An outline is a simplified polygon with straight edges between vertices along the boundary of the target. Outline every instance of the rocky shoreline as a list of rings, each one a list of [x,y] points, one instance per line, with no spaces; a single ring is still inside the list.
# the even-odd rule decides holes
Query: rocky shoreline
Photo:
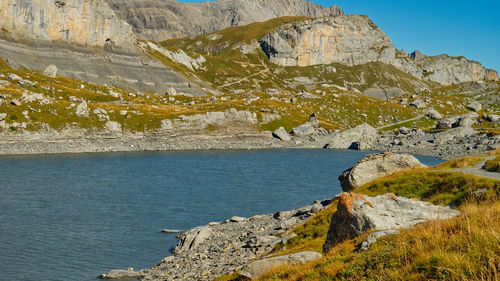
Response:
[[[165,258],[152,268],[137,271],[131,270],[113,270],[102,275],[101,278],[108,279],[130,279],[139,278],[143,280],[211,280],[221,275],[228,274],[240,269],[245,265],[270,253],[276,244],[285,243],[296,235],[287,233],[296,226],[302,223],[330,204],[333,200],[323,200],[294,210],[277,212],[273,214],[266,214],[256,215],[250,218],[234,217],[222,222],[212,222],[206,225],[194,228],[178,235],[179,242],[173,251],[174,255]]]
[[[500,144],[500,136],[480,134],[470,127],[460,127],[437,133],[428,133],[418,129],[410,129],[402,128],[398,133],[381,135],[373,128],[365,124],[344,132],[328,131],[322,128],[303,128],[311,125],[309,122],[296,128],[289,134],[282,128],[274,132],[248,133],[207,133],[173,134],[162,133],[138,134],[53,134],[33,133],[17,135],[4,135],[0,140],[0,155],[24,155],[70,153],[136,152],[153,151],[223,150],[274,149],[349,149],[379,151],[401,152],[435,157],[447,160],[469,155],[478,155],[497,148]]]

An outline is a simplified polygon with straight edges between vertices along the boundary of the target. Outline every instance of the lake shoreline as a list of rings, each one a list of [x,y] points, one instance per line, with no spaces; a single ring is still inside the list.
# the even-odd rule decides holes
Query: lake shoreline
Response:
[[[38,134],[30,135],[8,136],[0,140],[0,156],[13,155],[67,154],[125,152],[186,151],[229,150],[294,149],[323,149],[330,142],[330,134],[310,137],[295,137],[290,141],[283,141],[273,137],[271,133],[262,133],[234,134],[204,134],[200,133],[182,134],[132,134],[110,135],[48,135]],[[388,151],[415,154],[434,157],[444,160],[448,160],[470,155],[478,155],[493,149],[498,146],[498,138],[493,140],[493,145],[476,145],[477,140],[471,140],[467,143],[462,140],[441,146],[432,146],[426,142],[419,141],[423,145],[403,145],[400,135],[385,135],[383,140],[375,143],[363,150],[370,151]]]

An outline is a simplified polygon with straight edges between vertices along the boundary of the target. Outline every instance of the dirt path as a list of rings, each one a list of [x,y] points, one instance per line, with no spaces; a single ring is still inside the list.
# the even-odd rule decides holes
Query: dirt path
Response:
[[[485,163],[485,161],[490,160],[495,158],[497,156],[489,156],[484,158],[484,160],[473,167],[471,168],[454,169],[442,170],[439,171],[445,171],[458,172],[466,174],[470,174],[482,177],[498,180],[500,180],[500,173],[494,172],[490,172],[483,169],[483,167]]]
[[[410,119],[404,120],[389,124],[382,126],[376,128],[377,131],[385,128],[393,126],[398,124],[402,124],[407,122],[417,120],[425,116],[425,114],[422,114]]]

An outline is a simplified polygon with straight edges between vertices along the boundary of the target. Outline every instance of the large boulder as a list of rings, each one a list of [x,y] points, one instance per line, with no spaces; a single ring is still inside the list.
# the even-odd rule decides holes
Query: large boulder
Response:
[[[440,129],[457,128],[455,127],[466,126],[470,126],[476,123],[479,116],[476,112],[472,112],[468,114],[449,116],[440,120],[437,125],[436,128]]]
[[[316,260],[322,257],[322,254],[312,251],[306,251],[298,253],[276,257],[268,258],[256,261],[246,266],[238,273],[242,276],[249,278],[253,280],[258,278],[267,272],[274,267],[285,265],[295,265],[304,264],[308,262]]]
[[[80,104],[76,107],[75,112],[76,116],[83,117],[88,117],[89,115],[90,110],[89,109],[86,101],[84,100],[82,100]]]
[[[443,117],[438,111],[433,108],[429,108],[424,112],[426,112],[426,116],[427,116],[432,119],[437,120],[441,120]]]
[[[291,139],[290,135],[288,133],[284,128],[285,127],[280,127],[279,129],[275,130],[272,134],[274,137],[279,139],[283,141],[290,141]]]
[[[438,144],[445,144],[443,143],[454,141],[455,139],[466,138],[470,137],[475,136],[478,134],[472,127],[468,126],[462,126],[455,128],[442,132],[434,134],[434,142]]]
[[[476,101],[473,101],[469,103],[465,106],[469,109],[473,111],[477,112],[482,110],[482,104],[480,102]]]
[[[292,135],[299,137],[303,137],[311,135],[315,133],[318,128],[319,124],[319,122],[317,119],[316,115],[314,113],[310,116],[310,120],[307,122],[292,129]]]
[[[179,240],[178,245],[174,249],[174,254],[180,254],[192,251],[196,252],[197,248],[201,244],[212,235],[212,231],[210,226],[201,226],[185,232],[178,236]]]
[[[378,134],[376,129],[367,124],[362,124],[356,127],[337,134],[333,136],[329,143],[326,147],[329,149],[366,149],[373,142],[378,138]],[[359,146],[360,143],[363,143],[362,147]]]
[[[49,65],[44,71],[43,74],[49,77],[55,78],[57,74],[57,67],[53,64]]]
[[[343,173],[339,178],[343,191],[349,192],[356,188],[365,184],[377,178],[389,175],[393,173],[407,169],[410,169],[420,167],[426,167],[420,161],[411,155],[407,154],[400,154],[388,152],[369,155],[368,156],[358,161],[354,166],[343,172]]]
[[[332,247],[345,240],[354,238],[370,230],[392,230],[411,227],[416,224],[436,219],[447,219],[457,216],[459,212],[448,207],[444,207],[421,201],[415,198],[411,199],[403,197],[399,197],[393,194],[387,194],[374,197],[369,197],[363,194],[351,193],[342,193],[339,199],[337,210],[332,216],[327,238],[323,246],[324,252],[328,252]]]

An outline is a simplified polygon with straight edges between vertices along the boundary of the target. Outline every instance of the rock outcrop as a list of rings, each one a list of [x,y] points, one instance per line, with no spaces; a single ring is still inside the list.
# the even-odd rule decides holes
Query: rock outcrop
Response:
[[[354,166],[343,172],[343,173],[339,178],[343,191],[349,192],[377,178],[389,175],[402,170],[422,167],[426,167],[417,159],[409,154],[399,154],[387,152],[383,153],[370,155],[358,161]]]
[[[15,37],[52,41],[58,41],[87,46],[103,46],[108,43],[119,46],[130,47],[136,42],[131,27],[127,22],[123,21],[118,18],[105,0],[48,0],[44,1],[32,0],[17,1],[15,0],[4,0],[0,2],[0,27],[6,30]]]
[[[208,33],[232,26],[239,26],[285,16],[323,17],[342,14],[342,10],[334,5],[330,8],[325,8],[309,1],[299,0],[236,0],[210,1],[198,3],[182,3],[175,0],[106,0],[115,11],[119,18],[127,22],[132,26],[137,38],[161,41],[172,38],[177,38]]]
[[[340,63],[351,66],[376,61],[391,63],[395,56],[395,49],[390,38],[381,30],[366,16],[350,15],[342,15],[340,16],[302,21],[292,24],[287,24],[264,36],[260,41],[261,47],[272,63],[285,66],[306,66],[320,64]]]
[[[133,91],[155,93],[165,93],[170,87],[174,87],[180,92],[188,93],[197,96],[205,95],[202,89],[181,75],[166,67],[159,62],[139,53],[123,49],[116,51],[105,49],[96,50],[79,46],[46,41],[34,41],[23,43],[0,38],[0,57],[6,59],[11,66],[15,68],[25,67],[29,69],[37,69],[42,71],[52,64],[57,67],[57,75],[85,81],[90,83],[120,87],[126,90]]]
[[[428,56],[413,60],[407,57],[399,58],[396,59],[391,63],[398,68],[418,78],[429,81],[437,82],[444,85],[448,85],[465,82],[478,81],[494,81],[498,79],[498,73],[494,70],[483,67],[479,62],[470,60],[463,57],[453,57],[442,54],[444,55],[432,56]]]
[[[333,247],[339,243],[347,239],[352,239],[369,230],[394,230],[409,227],[429,220],[440,219],[447,219],[457,216],[459,212],[448,207],[437,206],[430,203],[421,201],[415,198],[411,199],[390,194],[371,197],[362,194],[350,193],[342,193],[340,197],[337,210],[332,216],[330,227],[323,248],[324,252],[328,252]]]
[[[184,232],[177,236],[180,240],[174,251],[175,255],[166,257],[151,269],[140,271],[143,276],[141,280],[212,280],[218,276],[231,273],[256,260],[270,253],[278,243],[286,243],[293,235],[289,234],[291,229],[310,218],[331,203],[331,200],[322,200],[295,210],[277,212],[273,214],[267,214],[257,215],[249,218],[239,217],[233,217],[223,222],[212,222],[207,225],[198,227]],[[286,258],[286,262],[295,263],[304,262],[321,256],[321,254],[307,252]],[[262,272],[256,268],[262,269],[265,265],[246,271],[253,272]]]
[[[373,142],[378,138],[378,133],[374,128],[367,124],[362,124],[356,127],[339,133],[333,136],[328,144],[325,148],[332,149],[365,149]]]
[[[447,55],[426,56],[417,51],[411,54],[396,51],[391,39],[366,16],[352,15],[341,15],[313,20],[304,20],[281,26],[274,31],[266,35],[259,41],[262,49],[266,54],[271,62],[283,66],[308,66],[312,65],[338,63],[350,66],[364,64],[371,62],[381,62],[392,65],[420,79],[447,85],[458,83],[474,81],[489,81],[498,79],[498,73],[491,69],[487,69],[478,62],[469,60],[463,57],[451,57]],[[378,95],[383,96],[378,92],[374,92]]]
[[[305,251],[298,253],[276,257],[274,257],[258,260],[244,267],[239,273],[239,275],[252,279],[257,279],[271,269],[275,267],[286,265],[297,265],[304,264],[308,262],[316,260],[322,257],[322,254],[312,251]]]

